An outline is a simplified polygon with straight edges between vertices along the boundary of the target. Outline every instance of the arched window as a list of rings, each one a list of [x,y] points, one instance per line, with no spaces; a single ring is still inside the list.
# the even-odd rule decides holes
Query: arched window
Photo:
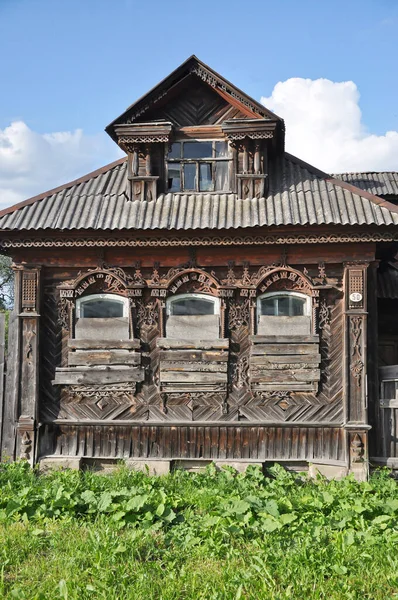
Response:
[[[296,292],[283,291],[281,292],[267,293],[257,298],[257,330],[259,334],[266,335],[306,335],[311,333],[311,298],[307,295]]]
[[[78,339],[90,339],[105,340],[118,339],[123,340],[129,338],[128,299],[114,294],[94,294],[80,297],[76,303],[76,314],[75,337]]]
[[[220,326],[220,304],[219,299],[214,297],[203,294],[192,293],[177,295],[168,299],[166,305],[166,337],[180,339],[215,339],[219,338]]]
[[[126,298],[113,294],[93,294],[78,299],[76,308],[77,310],[77,318],[107,318],[128,317],[128,306]]]

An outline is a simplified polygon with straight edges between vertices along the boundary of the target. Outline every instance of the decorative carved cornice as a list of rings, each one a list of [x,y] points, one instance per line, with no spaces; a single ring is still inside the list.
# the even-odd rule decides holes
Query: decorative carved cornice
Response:
[[[95,284],[98,280],[105,285],[108,292],[125,293],[128,286],[134,286],[136,283],[135,279],[128,274],[120,267],[111,267],[104,264],[93,269],[89,269],[84,272],[79,272],[77,277],[73,280],[63,282],[59,287],[61,296],[71,298],[80,296],[89,286]]]
[[[214,236],[179,237],[175,236],[156,238],[110,237],[97,237],[71,238],[67,237],[49,238],[42,237],[17,239],[7,238],[0,240],[0,247],[4,249],[13,248],[58,248],[63,247],[67,248],[98,247],[160,247],[225,246],[304,244],[349,243],[389,242],[398,241],[398,228],[386,233],[374,233],[302,234],[289,234],[277,233],[269,235],[249,235]]]
[[[241,141],[246,138],[254,140],[267,139],[273,139],[276,126],[275,121],[271,121],[268,119],[233,119],[222,123],[221,128],[223,132],[231,142]]]

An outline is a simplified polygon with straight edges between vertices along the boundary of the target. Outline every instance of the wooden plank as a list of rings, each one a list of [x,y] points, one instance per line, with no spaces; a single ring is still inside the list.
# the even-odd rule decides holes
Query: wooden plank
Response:
[[[315,366],[319,365],[321,358],[320,354],[302,355],[296,355],[276,355],[272,356],[264,355],[257,355],[251,356],[250,361],[251,365],[255,365],[256,367],[262,365],[277,364],[289,366],[291,364],[299,363],[310,364]]]
[[[398,407],[398,399],[380,399],[380,408],[382,408],[387,409],[385,408],[397,409]]]
[[[318,346],[315,344],[296,344],[292,343],[290,344],[261,344],[253,346],[252,345],[251,352],[254,355],[281,355],[288,354],[286,355],[297,354],[306,354],[311,355],[318,354],[319,350]]]
[[[139,364],[141,360],[141,354],[139,353],[120,350],[104,350],[102,351],[93,350],[87,351],[68,352],[68,362],[69,366],[81,366],[104,365],[116,364],[135,365]]]
[[[88,384],[103,384],[127,382],[134,382],[143,381],[144,377],[144,370],[140,367],[135,367],[130,369],[110,370],[93,370],[89,371],[73,370],[68,371],[64,370],[55,372],[55,378],[52,383],[55,384],[65,385]]]
[[[277,336],[251,335],[250,340],[255,344],[294,344],[310,343],[319,344],[319,335],[305,335]]]
[[[94,339],[96,340],[82,339],[68,339],[68,347],[71,349],[89,350],[98,349],[140,349],[140,340],[136,339],[132,340],[102,340]]]
[[[194,364],[192,364],[188,361],[161,361],[161,372],[165,371],[198,372],[227,372],[228,366],[226,362],[218,364],[210,363],[203,363],[197,362]]]
[[[179,382],[202,383],[208,383],[225,382],[227,379],[227,375],[223,373],[183,372],[177,371],[176,372],[170,371],[166,371],[160,370],[160,382]]]
[[[262,382],[260,383],[253,383],[252,385],[253,391],[314,391],[314,385],[306,383],[281,383],[277,382],[269,383]]]
[[[1,444],[1,459],[15,459],[16,433],[16,417],[18,402],[19,380],[20,371],[19,367],[21,338],[21,321],[18,316],[18,312],[15,308],[9,318],[7,365],[6,382],[4,398],[3,413],[2,435],[0,440]]]
[[[0,459],[1,457],[2,436],[3,426],[3,413],[4,391],[4,370],[5,348],[5,314],[0,312]]]
[[[223,351],[219,352],[204,351],[198,350],[194,351],[190,350],[171,350],[167,351],[160,351],[160,359],[163,361],[199,361],[197,362],[203,361],[226,362],[228,361],[228,353]]]
[[[229,338],[222,339],[208,340],[184,340],[168,338],[157,338],[157,346],[161,348],[168,349],[200,349],[204,350],[221,349],[227,349],[229,346]]]
[[[291,370],[293,371],[285,370],[265,370],[251,374],[251,380],[253,383],[262,381],[267,382],[296,382],[300,381],[304,382],[319,381],[320,377],[320,369],[302,369],[300,370]]]
[[[202,383],[198,383],[182,382],[183,383],[175,382],[162,382],[161,387],[161,391],[168,392],[179,392],[183,393],[194,392],[211,392],[218,393],[225,392],[227,388],[227,382],[226,379],[224,384],[217,383],[209,384]]]

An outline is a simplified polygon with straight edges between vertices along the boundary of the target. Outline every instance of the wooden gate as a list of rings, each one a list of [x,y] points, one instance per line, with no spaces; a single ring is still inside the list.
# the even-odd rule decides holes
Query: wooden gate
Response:
[[[380,387],[378,404],[375,411],[375,418],[374,449],[376,456],[371,457],[375,462],[388,465],[395,468],[398,467],[398,365],[393,365],[389,366],[384,366],[379,368],[379,375]]]

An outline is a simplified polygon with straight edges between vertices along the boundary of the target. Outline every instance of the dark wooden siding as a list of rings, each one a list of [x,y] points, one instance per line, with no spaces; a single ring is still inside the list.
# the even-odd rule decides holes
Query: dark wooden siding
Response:
[[[188,459],[218,459],[233,460],[247,459],[264,461],[271,460],[306,460],[345,461],[345,431],[337,427],[285,427],[220,425],[214,426],[119,425],[106,423],[102,425],[84,425],[48,424],[43,427],[40,446],[40,455],[78,456],[115,458]]]

